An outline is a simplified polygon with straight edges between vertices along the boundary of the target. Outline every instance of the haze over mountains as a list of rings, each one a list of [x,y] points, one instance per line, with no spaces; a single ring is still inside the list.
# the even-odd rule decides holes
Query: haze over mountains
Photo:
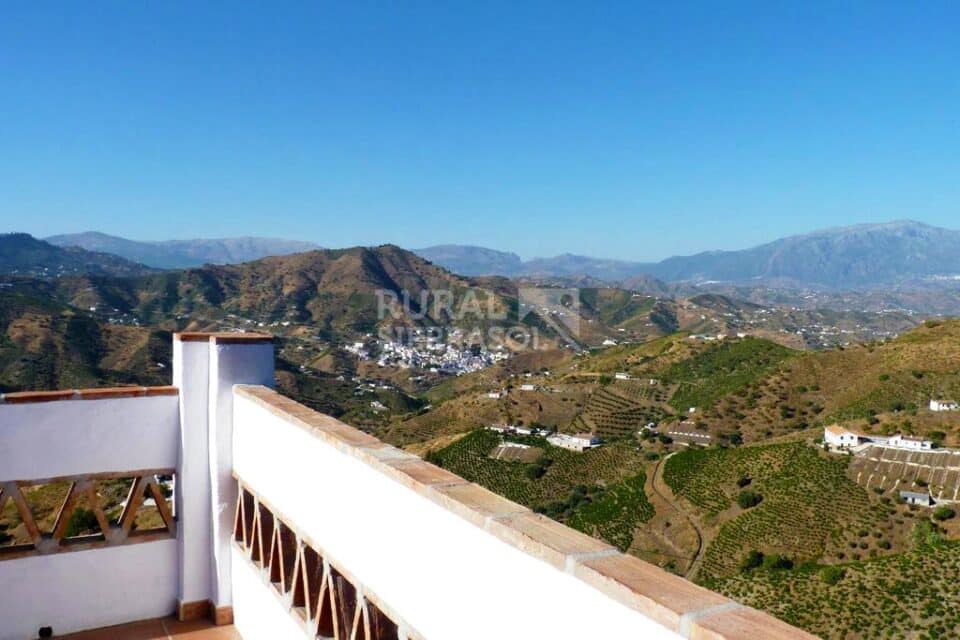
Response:
[[[294,240],[248,237],[209,239],[172,240],[151,242],[135,241],[98,232],[84,233],[58,235],[45,238],[47,242],[62,247],[79,247],[86,250],[114,254],[131,261],[162,269],[172,269],[196,267],[206,264],[233,264],[251,261],[264,257],[302,252],[321,248],[316,243]]]
[[[824,230],[786,238],[745,250],[704,252],[695,255],[672,257],[657,263],[649,263],[599,259],[570,254],[523,261],[515,254],[478,247],[446,245],[415,250],[418,254],[451,270],[466,275],[485,275],[571,277],[586,275],[610,282],[619,282],[640,276],[649,276],[669,282],[700,283],[704,282],[763,283],[780,286],[837,289],[872,288],[913,281],[955,277],[960,273],[960,231],[947,230],[912,221],[900,221]]]

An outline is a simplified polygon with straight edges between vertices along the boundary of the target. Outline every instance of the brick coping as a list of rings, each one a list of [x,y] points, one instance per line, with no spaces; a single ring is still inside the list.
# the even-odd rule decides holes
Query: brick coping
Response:
[[[125,387],[95,388],[48,391],[37,391],[15,392],[0,394],[0,404],[26,404],[56,401],[79,400],[94,400],[120,398],[149,397],[162,396],[176,396],[180,393],[176,386],[155,386],[151,387],[135,386]]]
[[[732,640],[736,638],[765,638],[773,640],[812,639],[816,637],[758,610],[747,607],[639,559],[625,554],[604,542],[567,527],[475,484],[324,414],[315,411],[266,387],[253,385],[236,385],[234,392],[289,422],[304,429],[346,454],[356,457],[375,469],[512,546],[582,581],[613,599],[686,638],[698,640]]]
[[[173,338],[182,342],[215,342],[221,344],[228,344],[235,343],[239,344],[262,343],[273,343],[273,336],[269,334],[252,332],[248,333],[234,332],[200,332],[187,331],[173,333]]]

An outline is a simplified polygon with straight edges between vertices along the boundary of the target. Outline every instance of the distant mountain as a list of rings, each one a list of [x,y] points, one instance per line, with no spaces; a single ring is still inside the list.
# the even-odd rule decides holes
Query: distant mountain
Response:
[[[47,238],[48,242],[63,247],[74,246],[89,250],[110,253],[157,268],[171,269],[197,267],[206,264],[236,264],[270,256],[284,255],[319,249],[318,245],[307,241],[246,237],[215,239],[174,240],[151,242],[134,241],[97,232],[58,235]]]
[[[811,287],[825,289],[861,289],[922,280],[956,280],[960,273],[960,231],[947,230],[912,221],[900,221],[831,229],[786,238],[745,250],[704,252],[696,255],[672,257],[657,263],[647,263],[599,259],[569,254],[548,258],[539,258],[519,263],[504,263],[503,271],[496,271],[497,265],[491,260],[483,266],[484,272],[512,276],[527,275],[563,277],[588,276],[609,282],[626,283],[639,277],[647,289],[653,278],[668,282],[702,283],[713,282],[765,284],[788,287]],[[427,258],[456,271],[463,264],[447,256],[459,256],[455,247],[445,247],[444,251]],[[476,256],[496,255],[501,253],[470,246],[464,255]]]
[[[79,274],[124,276],[142,274],[152,271],[148,267],[108,253],[92,251],[77,247],[60,247],[23,233],[0,234],[0,273],[15,274],[42,277],[54,277]]]
[[[908,280],[960,274],[960,231],[948,230],[910,221],[863,225],[826,230],[782,239],[747,250],[707,252],[691,256],[670,258],[650,267],[650,273],[662,279],[673,281],[712,280],[740,282],[752,280],[781,281],[807,286],[842,288],[881,286]]]
[[[420,249],[413,250],[414,253],[455,273],[467,276],[500,275],[505,276],[513,276],[522,273],[523,263],[519,256],[513,253],[506,252],[474,246],[450,245],[439,245]]]
[[[108,308],[169,329],[208,329],[226,321],[240,328],[250,327],[245,321],[307,325],[327,337],[352,337],[396,324],[414,326],[450,324],[442,303],[434,304],[435,291],[454,291],[459,296],[469,289],[485,310],[488,297],[493,297],[495,307],[507,314],[509,282],[499,278],[469,279],[455,275],[397,246],[387,245],[336,250],[320,250],[267,258],[241,264],[211,265],[135,278],[75,278],[59,282],[58,299],[78,308]],[[394,323],[392,313],[379,314],[378,294],[382,293],[400,300],[407,291],[411,312]],[[478,316],[468,314],[466,325]],[[179,321],[194,323],[186,326]]]

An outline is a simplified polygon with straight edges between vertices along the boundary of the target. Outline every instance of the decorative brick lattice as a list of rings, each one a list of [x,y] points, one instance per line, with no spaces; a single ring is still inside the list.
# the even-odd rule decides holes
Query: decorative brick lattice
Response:
[[[167,501],[166,490],[161,478],[173,478],[174,472],[170,469],[93,474],[33,480],[0,482],[0,515],[4,512],[8,502],[12,502],[29,542],[20,542],[0,547],[0,561],[30,555],[38,555],[152,541],[176,536],[176,521]],[[46,485],[52,485],[62,483],[69,486],[50,527],[42,527],[28,499],[31,490]],[[100,490],[100,483],[119,483],[130,482],[129,490],[120,512],[113,518],[108,518],[105,507],[114,512],[120,505],[105,505]],[[89,510],[95,520],[97,532],[71,535],[70,528],[71,519],[81,506]],[[147,506],[146,499],[152,500],[163,526],[146,528],[135,527],[138,514]]]
[[[382,611],[383,605],[340,568],[306,542],[301,536],[240,482],[236,510],[234,535],[235,541],[252,564],[260,570],[264,579],[303,627],[306,637],[342,640],[419,640],[421,636],[392,619]]]

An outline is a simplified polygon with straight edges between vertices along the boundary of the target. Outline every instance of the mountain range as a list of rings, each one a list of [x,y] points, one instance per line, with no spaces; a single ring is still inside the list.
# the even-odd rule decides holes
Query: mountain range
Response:
[[[307,241],[249,237],[210,239],[173,240],[149,242],[131,240],[98,232],[83,232],[85,233],[57,235],[46,238],[47,242],[60,247],[78,247],[85,250],[113,254],[134,262],[162,269],[175,269],[197,267],[206,264],[232,264],[246,262],[269,256],[286,255],[320,248],[317,244]]]
[[[0,234],[0,273],[23,275],[35,277],[59,277],[69,275],[109,275],[120,276],[139,275],[153,271],[149,267],[108,252],[93,251],[74,246],[62,247],[37,239],[25,233]]]
[[[620,282],[642,276],[674,283],[699,283],[710,282],[767,284],[786,287],[810,287],[830,290],[880,287],[918,280],[955,279],[960,272],[960,232],[936,227],[913,221],[900,221],[823,230],[808,234],[789,237],[748,249],[733,251],[711,251],[688,256],[679,256],[652,263],[600,259],[570,254],[524,261],[514,254],[479,247],[447,245],[416,250],[418,254],[451,270],[466,275],[495,274],[509,276],[573,277],[586,275],[609,282]]]

